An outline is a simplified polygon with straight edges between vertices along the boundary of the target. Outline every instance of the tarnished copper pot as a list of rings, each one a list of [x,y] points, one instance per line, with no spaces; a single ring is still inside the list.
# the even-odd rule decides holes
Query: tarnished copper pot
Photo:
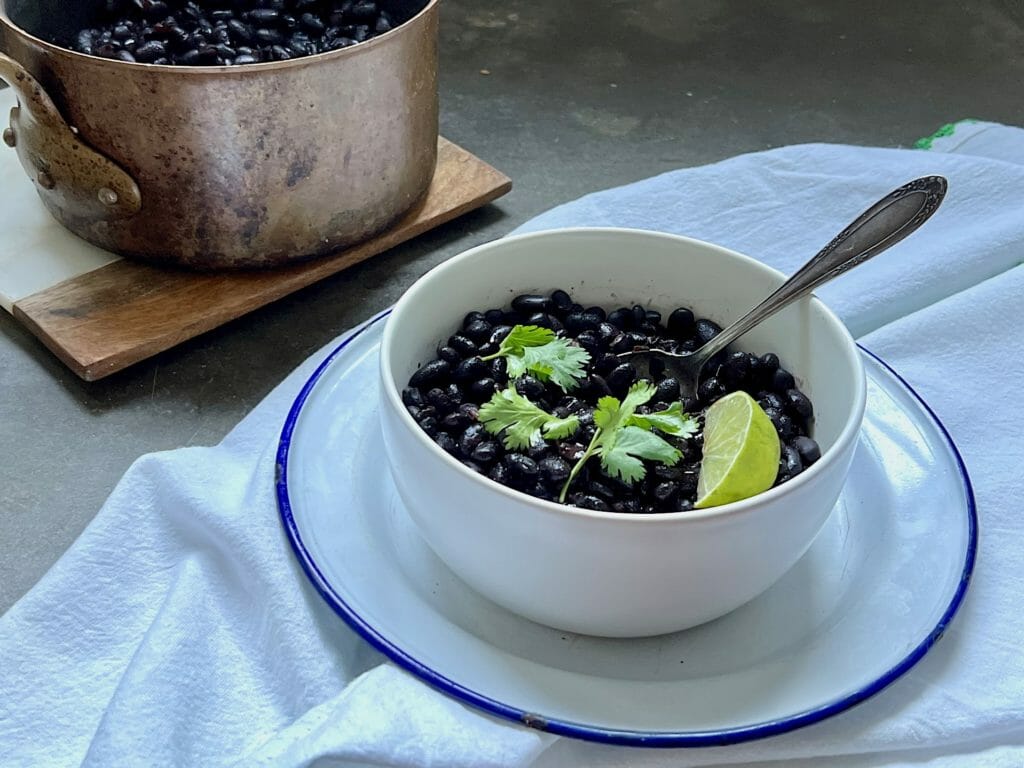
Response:
[[[72,4],[59,0],[0,0],[0,76],[16,90],[19,103],[2,138],[14,148],[48,210],[67,228],[91,243],[130,257],[197,268],[263,267],[323,254],[370,237],[396,220],[424,194],[435,169],[438,127],[437,86],[437,0],[395,0],[404,22],[385,34],[349,48],[288,61],[225,67],[191,67],[129,63],[80,54],[45,42],[50,24],[87,26],[90,1]]]

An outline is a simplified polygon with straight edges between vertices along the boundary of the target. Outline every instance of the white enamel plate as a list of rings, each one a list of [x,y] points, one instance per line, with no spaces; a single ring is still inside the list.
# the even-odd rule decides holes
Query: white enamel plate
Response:
[[[385,463],[378,421],[378,349],[383,314],[346,339],[310,378],[291,409],[279,444],[277,493],[282,520],[299,561],[320,594],[351,627],[392,660],[441,691],[492,714],[554,733],[606,743],[678,747],[733,743],[778,734],[825,719],[873,695],[912,667],[941,635],[962,601],[975,559],[977,523],[969,477],[951,439],[921,399],[884,363],[865,352],[869,405],[847,487],[820,536],[803,559],[768,592],[724,618],[682,633],[638,640],[606,640],[556,631],[517,617],[482,598],[454,577],[423,543],[397,497]]]

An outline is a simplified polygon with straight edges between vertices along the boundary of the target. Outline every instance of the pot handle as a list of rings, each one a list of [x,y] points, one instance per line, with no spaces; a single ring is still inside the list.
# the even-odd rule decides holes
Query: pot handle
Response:
[[[20,161],[28,176],[34,180],[38,193],[49,208],[73,218],[97,221],[129,217],[138,212],[142,205],[140,191],[134,179],[118,165],[86,144],[79,136],[77,129],[68,125],[47,93],[25,68],[0,51],[0,78],[8,83],[18,96],[18,104],[10,111],[10,126],[4,129],[2,136],[5,144],[16,149]]]

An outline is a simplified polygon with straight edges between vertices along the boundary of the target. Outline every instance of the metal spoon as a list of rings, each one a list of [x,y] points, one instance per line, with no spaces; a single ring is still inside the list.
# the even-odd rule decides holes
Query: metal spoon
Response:
[[[673,375],[679,378],[681,397],[696,396],[701,371],[710,359],[732,342],[764,320],[821,285],[861,264],[905,238],[923,224],[938,209],[947,189],[947,180],[940,176],[927,176],[912,181],[891,192],[863,213],[767,298],[694,352],[674,353],[663,350],[645,348],[619,354],[620,358],[639,358],[649,363],[653,359],[662,360]]]

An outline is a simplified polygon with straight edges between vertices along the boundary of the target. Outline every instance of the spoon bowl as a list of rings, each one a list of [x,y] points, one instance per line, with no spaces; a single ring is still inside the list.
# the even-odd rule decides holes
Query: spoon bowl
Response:
[[[678,379],[682,397],[696,397],[702,370],[714,356],[762,321],[831,280],[861,264],[899,242],[919,228],[939,208],[947,189],[947,180],[940,176],[926,176],[907,183],[885,196],[857,218],[785,282],[760,303],[699,348],[691,352],[672,352],[655,348],[640,348],[617,355],[635,362],[641,369],[649,367],[652,360],[657,359]]]

